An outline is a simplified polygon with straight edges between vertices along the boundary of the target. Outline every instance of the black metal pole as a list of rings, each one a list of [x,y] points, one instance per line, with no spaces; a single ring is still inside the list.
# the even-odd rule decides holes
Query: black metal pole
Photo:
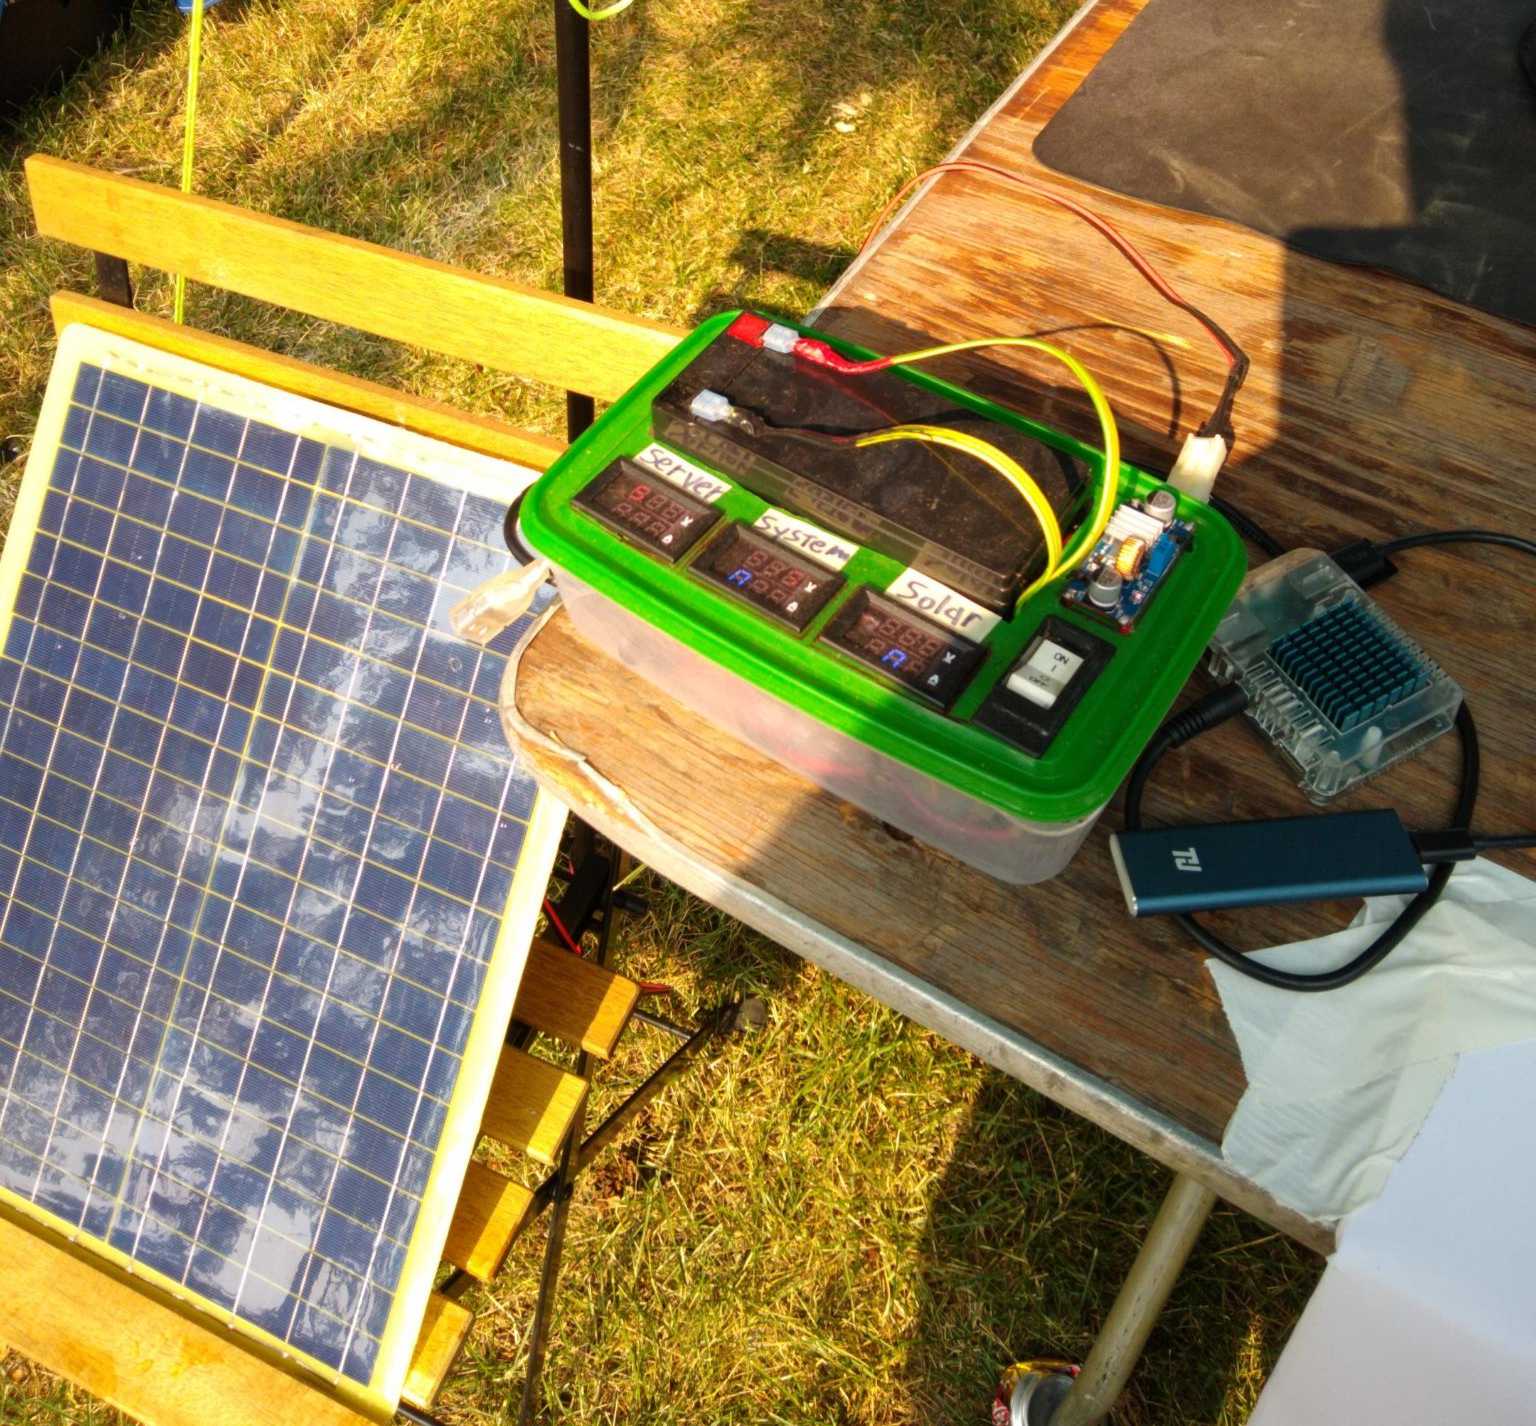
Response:
[[[588,24],[566,0],[554,0],[558,94],[562,227],[563,279],[565,295],[589,302],[593,299],[593,250],[591,136],[591,79]],[[567,439],[575,440],[594,420],[594,399],[581,393],[567,392]]]

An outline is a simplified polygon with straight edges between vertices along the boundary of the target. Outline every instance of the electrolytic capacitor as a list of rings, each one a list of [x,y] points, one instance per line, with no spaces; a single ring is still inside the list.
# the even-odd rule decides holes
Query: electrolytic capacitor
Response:
[[[1173,520],[1176,511],[1176,498],[1173,492],[1167,489],[1158,489],[1147,497],[1143,503],[1145,512],[1165,526]]]
[[[1123,577],[1110,565],[1101,569],[1090,584],[1088,590],[1088,601],[1100,609],[1113,609],[1119,601],[1124,583]]]

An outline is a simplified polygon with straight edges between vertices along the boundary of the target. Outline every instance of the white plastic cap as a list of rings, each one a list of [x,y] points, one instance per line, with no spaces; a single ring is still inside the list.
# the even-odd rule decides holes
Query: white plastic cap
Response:
[[[449,610],[450,625],[459,637],[476,643],[487,643],[527,612],[538,592],[550,575],[551,566],[548,560],[540,559],[515,567],[484,582]]]
[[[771,325],[763,332],[761,340],[763,347],[769,350],[786,354],[792,353],[796,344],[800,339],[800,334],[787,326],[775,323]]]
[[[1220,435],[1201,436],[1192,432],[1185,440],[1180,453],[1169,475],[1169,483],[1182,492],[1202,502],[1207,502],[1227,456],[1227,444]]]
[[[690,413],[696,418],[706,422],[717,422],[727,420],[733,409],[732,404],[726,396],[712,390],[707,389],[699,391],[690,404]]]

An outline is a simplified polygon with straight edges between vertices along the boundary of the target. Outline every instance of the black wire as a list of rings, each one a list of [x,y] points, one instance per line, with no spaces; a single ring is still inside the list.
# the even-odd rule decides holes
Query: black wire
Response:
[[[1419,547],[1465,543],[1482,543],[1510,548],[1536,557],[1536,541],[1498,531],[1478,529],[1460,529],[1411,535],[1380,543],[1378,549],[1388,554]]]
[[[1277,969],[1246,958],[1251,954],[1230,945],[1186,913],[1175,918],[1202,948],[1242,973],[1273,986],[1300,991],[1322,991],[1345,986],[1379,964],[1412,930],[1443,893],[1453,871],[1452,862],[1434,865],[1425,890],[1414,897],[1380,936],[1350,962],[1326,973],[1302,974]],[[1164,723],[1138,760],[1128,780],[1124,812],[1127,830],[1141,827],[1141,802],[1152,771],[1167,752],[1232,716],[1246,703],[1236,686],[1220,690],[1186,712]],[[1464,529],[1423,533],[1377,544],[1374,549],[1383,556],[1412,548],[1463,543],[1481,543],[1510,548],[1536,557],[1536,541],[1493,530]],[[1462,746],[1461,779],[1453,827],[1469,828],[1478,792],[1480,757],[1476,726],[1464,700],[1455,719]],[[1272,557],[1285,553],[1284,547],[1248,515],[1221,498],[1209,501],[1236,529]],[[1478,851],[1520,849],[1536,846],[1536,832],[1467,838]]]
[[[1248,356],[1237,343],[1211,319],[1190,304],[1180,303],[1214,332],[1231,347],[1236,359],[1231,367],[1217,404],[1210,417],[1196,432],[1201,436],[1220,435],[1231,445],[1234,440],[1232,413],[1234,402],[1248,375],[1250,364]]]
[[[1434,866],[1425,890],[1416,895],[1385,930],[1366,949],[1344,965],[1327,972],[1305,974],[1281,970],[1247,958],[1251,954],[1230,945],[1185,913],[1174,918],[1204,949],[1243,974],[1272,986],[1296,991],[1319,992],[1346,986],[1376,966],[1408,935],[1442,895],[1454,869],[1450,862]],[[1154,736],[1134,768],[1127,785],[1124,815],[1127,830],[1141,829],[1141,800],[1147,782],[1158,761],[1172,748],[1224,721],[1243,705],[1236,703],[1217,720],[1200,722],[1185,737],[1178,737],[1180,719],[1189,720],[1189,712],[1167,721]],[[1462,747],[1460,786],[1452,825],[1466,828],[1471,822],[1478,790],[1480,759],[1477,730],[1465,701],[1457,712],[1456,725]],[[1213,698],[1232,694],[1231,688],[1220,690]]]
[[[1208,501],[1209,507],[1221,514],[1237,531],[1270,557],[1277,557],[1287,552],[1285,547],[1251,517],[1224,498],[1212,495]]]

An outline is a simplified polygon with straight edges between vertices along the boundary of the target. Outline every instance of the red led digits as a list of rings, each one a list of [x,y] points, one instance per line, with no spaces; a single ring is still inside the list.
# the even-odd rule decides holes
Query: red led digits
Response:
[[[865,588],[835,615],[820,637],[823,641],[843,651],[942,708],[949,708],[983,658],[983,650],[963,639],[946,637],[943,632],[930,627],[919,615],[909,615]]]
[[[693,565],[694,572],[740,596],[751,605],[798,630],[803,629],[843,583],[840,577],[816,566],[784,558],[770,542],[738,525],[721,534]]]
[[[665,490],[643,477],[638,467],[627,461],[615,462],[573,498],[573,503],[624,535],[673,563],[716,523],[719,517],[711,507],[694,501],[682,493]]]

